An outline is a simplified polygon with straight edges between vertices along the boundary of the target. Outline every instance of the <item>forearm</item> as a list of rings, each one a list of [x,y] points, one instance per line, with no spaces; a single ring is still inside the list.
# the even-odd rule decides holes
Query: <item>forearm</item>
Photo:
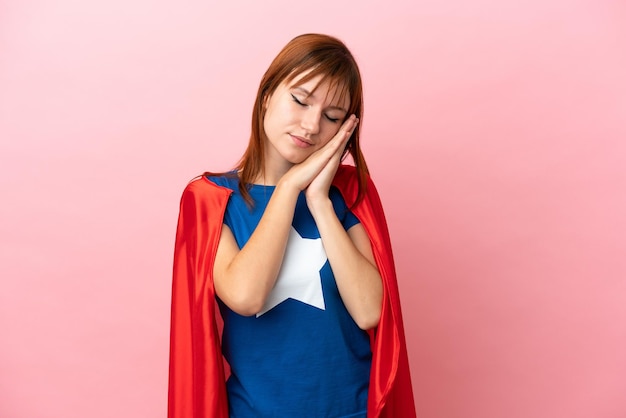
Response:
[[[369,329],[375,327],[379,321],[382,303],[382,283],[380,274],[374,261],[369,240],[363,228],[360,224],[351,229],[358,230],[353,237],[346,231],[336,215],[331,201],[327,199],[310,205],[311,211],[315,220],[342,299],[348,311],[359,327],[363,329]]]
[[[216,260],[216,268],[220,263],[224,268],[217,268],[215,277],[216,291],[221,300],[233,310],[243,315],[252,315],[260,311],[276,281],[283,259],[294,213],[295,205],[299,191],[279,183],[273,193],[259,223],[245,245],[239,251],[228,253],[227,249],[223,251],[223,260],[218,260],[220,253],[219,248]]]

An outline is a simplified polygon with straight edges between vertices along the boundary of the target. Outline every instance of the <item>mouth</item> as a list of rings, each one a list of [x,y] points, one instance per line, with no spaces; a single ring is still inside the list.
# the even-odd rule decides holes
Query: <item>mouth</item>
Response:
[[[314,145],[311,141],[305,138],[297,136],[290,134],[290,136],[295,145],[301,148],[306,148],[310,147]]]

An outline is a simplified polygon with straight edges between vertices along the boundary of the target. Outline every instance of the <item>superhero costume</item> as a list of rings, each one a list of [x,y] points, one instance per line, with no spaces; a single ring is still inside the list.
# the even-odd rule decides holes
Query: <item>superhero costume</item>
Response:
[[[225,211],[231,190],[218,186],[204,176],[193,181],[186,187],[182,197],[175,246],[171,328],[169,397],[168,418],[228,418],[228,407],[225,382],[225,369],[220,346],[219,322],[212,279],[213,264],[220,236]],[[368,179],[367,192],[362,202],[351,210],[367,231],[383,282],[384,294],[379,326],[369,332],[372,352],[372,361],[368,397],[368,417],[395,418],[416,417],[397,285],[389,235],[380,200],[372,182]],[[349,206],[355,201],[358,191],[355,167],[340,166],[333,182]]]

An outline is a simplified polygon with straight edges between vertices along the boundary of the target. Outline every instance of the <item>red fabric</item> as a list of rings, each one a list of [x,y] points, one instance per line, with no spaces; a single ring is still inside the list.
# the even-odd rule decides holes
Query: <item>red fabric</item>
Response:
[[[168,418],[228,418],[224,365],[221,350],[212,274],[214,260],[230,190],[219,186],[204,177],[191,181],[182,195],[175,246],[171,322]],[[373,183],[369,181],[365,199],[352,210],[367,231],[384,286],[383,306],[379,325],[370,332],[373,354],[368,399],[368,418],[416,418],[395,270],[388,231],[381,203]],[[333,183],[340,191],[349,207],[354,201],[358,192],[355,167],[341,166]]]

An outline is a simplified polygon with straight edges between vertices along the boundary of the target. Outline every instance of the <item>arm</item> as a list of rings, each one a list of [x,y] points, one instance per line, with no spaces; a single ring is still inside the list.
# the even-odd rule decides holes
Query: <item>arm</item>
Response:
[[[346,232],[336,215],[329,197],[329,189],[341,160],[341,152],[337,151],[306,189],[307,204],[316,222],[326,252],[342,299],[348,311],[359,327],[365,330],[373,328],[378,325],[382,307],[383,290],[381,277],[375,262],[368,235],[361,224],[355,225]],[[356,125],[356,122],[351,128],[350,134]]]
[[[276,281],[283,259],[298,195],[327,167],[330,161],[335,161],[343,150],[355,124],[352,117],[342,125],[338,132],[325,146],[309,156],[305,161],[292,167],[279,181],[271,197],[260,221],[247,243],[240,250],[231,231],[227,226],[223,226],[214,264],[214,283],[216,294],[232,310],[242,315],[253,315],[260,311]]]
[[[315,204],[314,217],[320,233],[324,247],[334,274],[340,295],[348,311],[359,327],[365,330],[373,328],[379,324],[382,302],[382,286],[381,277],[375,263],[369,239],[365,230],[361,224],[356,224],[346,232],[336,215],[330,199]]]
[[[244,247],[240,250],[230,229],[224,224],[217,250],[214,268],[214,283],[216,293],[224,303],[237,313],[248,316],[255,314],[261,310],[268,295],[275,283],[281,265],[294,212],[295,205],[299,191],[278,184],[257,227]]]

